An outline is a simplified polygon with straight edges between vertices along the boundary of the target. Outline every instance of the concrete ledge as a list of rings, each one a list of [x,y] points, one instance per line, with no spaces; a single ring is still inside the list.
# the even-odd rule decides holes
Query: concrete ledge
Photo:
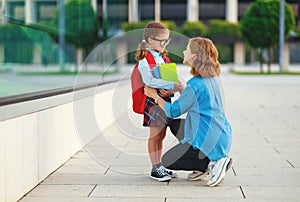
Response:
[[[110,117],[101,115],[96,117],[94,107],[99,111],[112,111],[112,106],[107,103],[112,103],[112,96],[114,84],[104,85],[79,91],[51,97],[10,105],[0,107],[0,112],[1,116],[0,123],[0,165],[5,165],[0,167],[0,202],[11,201],[16,201],[42,181],[50,174],[58,168],[81,149],[107,127],[112,124],[115,117],[111,113]],[[97,126],[99,122],[102,126]],[[77,134],[84,133],[82,136]]]

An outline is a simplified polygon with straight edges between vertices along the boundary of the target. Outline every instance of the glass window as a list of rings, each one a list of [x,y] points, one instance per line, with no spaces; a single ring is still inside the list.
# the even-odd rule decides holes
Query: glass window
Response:
[[[36,2],[36,7],[37,19],[38,23],[40,21],[50,21],[52,19],[53,15],[54,14],[57,7],[57,1],[52,1],[54,2],[48,1],[50,2]]]
[[[155,15],[154,5],[154,1],[144,0],[146,1],[142,1],[140,4],[141,14],[140,12],[141,18],[141,20],[153,20],[155,18],[154,13]]]
[[[170,20],[175,22],[177,26],[179,26],[180,27],[186,19],[187,14],[186,12],[187,6],[186,1],[182,1],[177,1],[176,2],[172,1],[167,2],[165,1],[161,1],[161,19],[164,20]]]
[[[24,20],[25,18],[25,14],[24,1],[22,2],[10,2],[9,5],[10,11],[8,17],[11,19]]]
[[[118,78],[117,71],[114,59],[116,58],[117,44],[109,44],[109,46],[101,49],[97,47],[100,43],[99,32],[100,24],[91,4],[83,4],[85,1],[77,7],[69,6],[67,9],[67,3],[71,1],[66,1],[65,14],[64,44],[60,39],[59,35],[58,20],[58,16],[55,15],[58,8],[57,0],[41,1],[43,0],[21,1],[11,1],[7,0],[5,6],[7,7],[1,9],[5,15],[1,16],[0,31],[0,98],[36,92],[51,90],[57,90],[63,88],[72,88],[78,85],[97,84],[102,82],[105,76],[105,81]],[[112,27],[119,28],[122,21],[127,21],[127,6],[124,2],[119,7],[117,2],[109,7],[110,11],[119,14],[115,16],[112,14]],[[31,9],[25,9],[28,2],[31,3]],[[107,64],[111,64],[111,68],[105,68]],[[27,12],[31,12],[29,16]]]

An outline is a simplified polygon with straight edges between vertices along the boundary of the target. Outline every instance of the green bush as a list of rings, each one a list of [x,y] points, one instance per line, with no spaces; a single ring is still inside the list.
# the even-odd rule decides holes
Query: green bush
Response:
[[[206,29],[204,24],[202,23],[204,22],[198,21],[193,22],[191,21],[185,21],[182,26],[180,32],[185,35],[189,37],[192,37],[205,35],[205,31]]]
[[[124,32],[126,32],[138,29],[144,29],[147,25],[150,21],[151,22],[150,20],[146,20],[144,21],[130,22],[126,22],[122,23],[121,27]],[[172,31],[176,30],[176,25],[174,21],[159,21],[163,24],[170,30]]]
[[[168,56],[171,61],[171,62],[179,64],[182,64],[183,63],[183,59],[182,56],[179,56],[171,52],[172,53],[168,53]]]
[[[4,43],[8,41],[29,41],[28,37],[26,35],[18,25],[9,24],[5,24],[0,26],[0,43]]]
[[[242,35],[240,33],[239,25],[240,24],[236,23],[229,22],[225,20],[213,19],[214,20],[210,20],[208,24],[209,24],[209,27],[207,31],[207,35],[210,36],[215,36],[219,35],[228,36],[238,36]]]
[[[216,44],[216,48],[218,49],[219,57],[219,59],[218,57],[220,63],[228,63],[233,61],[233,49],[232,45],[226,45],[220,44]]]
[[[300,36],[300,29],[295,28],[291,30],[294,32],[299,38]]]
[[[58,62],[58,47],[56,43],[55,39],[53,39],[49,33],[53,34],[55,31],[52,27],[47,24],[41,23],[36,24],[28,24],[24,25],[6,24],[0,26],[0,44],[4,46],[4,63],[33,63],[33,56],[34,48],[39,47],[42,54],[42,62],[45,64]],[[69,52],[73,51],[66,49],[68,56],[66,59],[68,61],[74,61],[69,57]]]
[[[141,29],[145,28],[146,26],[150,21],[138,21],[136,22],[125,22],[121,24],[121,27],[124,32],[127,32],[132,30]]]
[[[183,63],[183,59],[182,56],[179,56],[171,52],[169,53],[168,54],[169,59],[170,57],[171,62],[178,63],[176,64],[181,64]],[[135,64],[136,62],[135,57],[135,53],[137,52],[130,52],[132,53],[128,53],[128,63],[131,64]]]
[[[4,45],[5,51],[4,57],[4,62],[7,63],[30,63],[32,62],[33,52],[33,43],[23,30],[21,26],[9,24],[5,24],[5,25],[0,26],[0,44]]]
[[[168,21],[164,20],[166,21],[159,21],[166,26],[169,30],[174,31],[176,30],[176,23],[173,21]]]

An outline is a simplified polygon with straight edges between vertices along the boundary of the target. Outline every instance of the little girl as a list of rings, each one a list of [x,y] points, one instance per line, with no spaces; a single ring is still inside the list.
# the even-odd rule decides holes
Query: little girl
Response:
[[[173,91],[178,91],[184,89],[182,84],[162,80],[153,76],[146,58],[147,54],[151,54],[155,61],[156,65],[164,64],[167,53],[166,47],[170,41],[169,34],[169,30],[162,24],[158,22],[151,22],[145,27],[142,41],[138,47],[135,58],[138,63],[138,69],[142,77],[143,83],[147,86],[160,89],[159,92],[162,98],[168,102],[170,102],[170,96],[173,95]],[[150,135],[148,139],[148,151],[152,167],[150,178],[160,181],[166,181],[176,176],[176,173],[163,167],[161,163],[162,150],[163,146],[163,140],[166,134],[166,128],[170,121],[166,116],[163,110],[159,108],[156,104],[158,100],[155,100],[151,98],[147,98],[144,110],[144,117],[143,126],[150,128]]]

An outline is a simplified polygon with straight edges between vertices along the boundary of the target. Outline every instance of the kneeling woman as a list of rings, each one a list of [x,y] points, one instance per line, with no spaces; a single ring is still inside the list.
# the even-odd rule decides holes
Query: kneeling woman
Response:
[[[186,87],[181,93],[180,97],[173,103],[169,103],[160,98],[156,90],[149,87],[145,87],[145,94],[149,97],[153,98],[159,106],[165,111],[167,116],[171,118],[175,118],[187,112],[186,120],[181,123],[177,118],[171,125],[171,130],[176,136],[180,142],[164,154],[162,158],[162,162],[165,167],[175,170],[187,170],[194,171],[187,177],[191,180],[199,179],[209,170],[210,174],[207,183],[208,186],[215,186],[222,182],[226,172],[230,167],[232,160],[228,156],[232,140],[231,127],[224,113],[221,95],[217,78],[220,74],[220,64],[218,60],[218,52],[212,41],[206,38],[198,37],[190,39],[184,53],[184,64],[190,65],[190,72],[193,76],[187,83]],[[183,129],[180,131],[180,125],[183,125]]]

